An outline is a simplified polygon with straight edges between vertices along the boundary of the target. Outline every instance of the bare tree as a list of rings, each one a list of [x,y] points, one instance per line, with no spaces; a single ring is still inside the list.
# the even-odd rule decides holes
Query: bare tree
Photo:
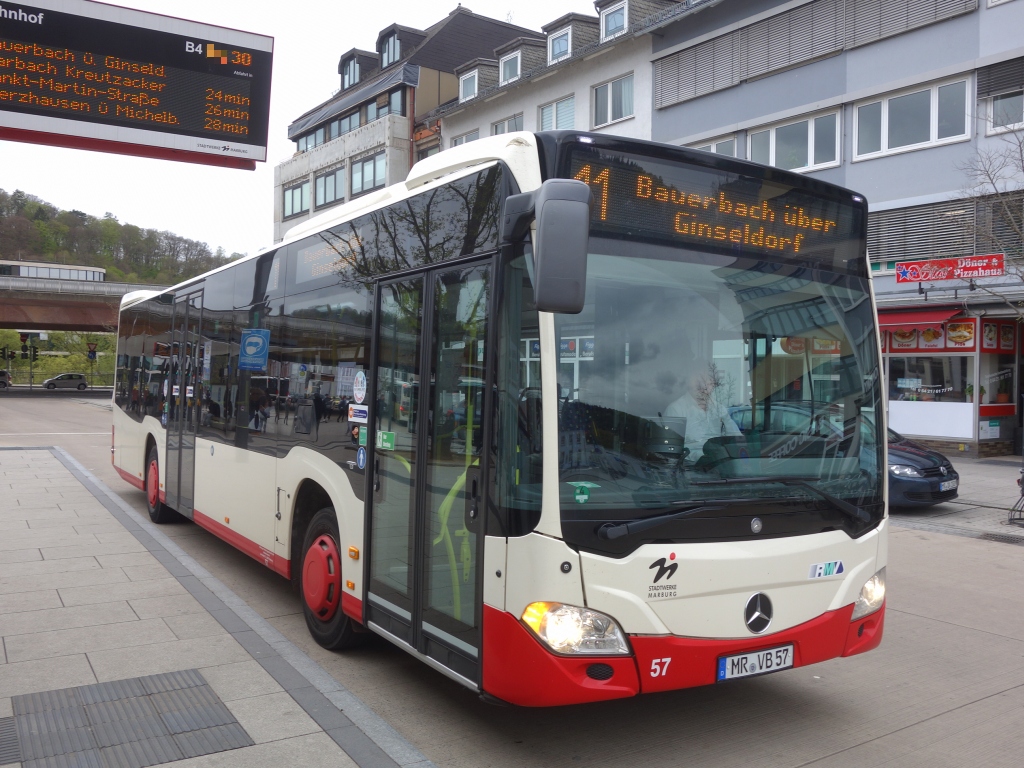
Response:
[[[974,203],[974,217],[968,217],[967,225],[977,253],[1001,253],[1005,254],[1006,272],[1024,283],[1024,130],[1010,130],[1000,135],[993,146],[980,148],[969,160],[956,166],[966,177],[961,192],[962,197]],[[1012,309],[1019,317],[1024,318],[1024,308],[1015,305],[992,289],[975,283],[973,287],[996,297]]]

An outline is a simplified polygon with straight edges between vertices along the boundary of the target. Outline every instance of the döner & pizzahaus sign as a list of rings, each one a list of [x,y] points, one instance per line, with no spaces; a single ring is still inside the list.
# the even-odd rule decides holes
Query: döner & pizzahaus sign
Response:
[[[900,262],[896,263],[896,283],[937,281],[1001,276],[1005,275],[1005,265],[1004,254],[989,254],[955,258]]]

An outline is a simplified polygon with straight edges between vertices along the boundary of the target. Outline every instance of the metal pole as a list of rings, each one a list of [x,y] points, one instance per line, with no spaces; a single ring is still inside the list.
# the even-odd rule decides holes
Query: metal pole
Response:
[[[34,386],[34,372],[33,374],[34,366],[33,356],[34,350],[34,346],[31,342],[31,338],[30,337],[29,350],[30,372],[30,391],[32,391]]]

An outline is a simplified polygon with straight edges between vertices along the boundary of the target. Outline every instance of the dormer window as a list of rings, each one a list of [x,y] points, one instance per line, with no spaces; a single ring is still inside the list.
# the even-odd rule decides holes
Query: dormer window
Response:
[[[343,66],[343,89],[348,89],[359,82],[359,65],[356,58],[352,57],[345,62]]]
[[[571,27],[559,31],[549,36],[548,41],[548,58],[549,64],[557,61],[570,55],[571,51]]]
[[[387,67],[399,60],[400,56],[400,42],[396,34],[392,34],[384,40],[380,50],[381,58],[381,65],[382,69]]]
[[[606,40],[616,36],[624,32],[626,28],[626,22],[627,4],[622,2],[607,9],[601,12],[601,18],[602,40]]]
[[[499,65],[501,78],[500,84],[504,85],[519,79],[521,66],[521,52],[517,51],[499,60]]]
[[[476,97],[478,88],[478,72],[475,70],[460,77],[460,102],[464,102]]]

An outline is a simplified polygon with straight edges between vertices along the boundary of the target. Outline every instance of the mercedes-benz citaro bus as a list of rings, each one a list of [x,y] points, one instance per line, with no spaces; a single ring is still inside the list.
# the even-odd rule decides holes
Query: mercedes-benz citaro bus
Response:
[[[488,699],[533,707],[588,702],[740,679],[869,651],[882,640],[887,552],[886,450],[878,332],[865,246],[867,204],[863,197],[809,177],[675,146],[577,132],[517,133],[471,142],[416,163],[405,182],[351,200],[298,226],[277,246],[164,291],[129,294],[121,307],[112,460],[122,477],[145,492],[153,521],[182,514],[294,582],[311,636],[329,650],[351,647],[374,632]],[[395,383],[405,381],[418,400],[407,419],[395,418]],[[324,419],[322,404],[333,397],[349,404],[347,413]],[[286,404],[263,389],[267,380],[287,381]]]

